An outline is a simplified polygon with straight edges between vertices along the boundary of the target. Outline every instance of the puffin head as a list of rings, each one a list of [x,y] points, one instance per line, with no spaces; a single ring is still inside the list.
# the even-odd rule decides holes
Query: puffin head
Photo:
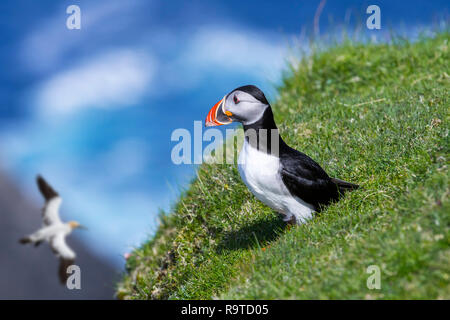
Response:
[[[232,122],[239,122],[245,125],[249,125],[255,123],[263,117],[264,113],[270,106],[264,94],[260,89],[253,85],[247,85],[235,89],[229,93],[221,100],[212,107],[207,116],[205,122],[205,126],[216,126],[228,124]]]

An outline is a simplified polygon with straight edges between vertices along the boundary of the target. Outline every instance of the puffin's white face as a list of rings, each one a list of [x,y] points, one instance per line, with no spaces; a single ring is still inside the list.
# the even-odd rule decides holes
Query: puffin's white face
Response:
[[[255,97],[248,93],[240,90],[234,90],[217,103],[209,112],[205,122],[205,126],[215,126],[228,124],[234,121],[240,122],[245,125],[251,124],[259,120],[263,116],[264,112],[269,106],[255,98]]]

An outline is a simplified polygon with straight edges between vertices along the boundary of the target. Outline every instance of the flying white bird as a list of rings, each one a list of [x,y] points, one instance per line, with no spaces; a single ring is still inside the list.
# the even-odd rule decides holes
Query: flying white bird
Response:
[[[75,221],[70,221],[66,223],[62,222],[59,216],[59,210],[62,200],[58,193],[39,175],[37,178],[37,184],[40,191],[46,201],[42,210],[43,226],[38,230],[30,235],[20,239],[20,243],[24,244],[29,243],[33,243],[36,247],[43,241],[47,241],[50,245],[51,249],[60,260],[59,271],[59,277],[61,282],[65,284],[68,276],[67,272],[67,268],[74,263],[76,254],[67,244],[64,238],[77,228],[85,228]]]

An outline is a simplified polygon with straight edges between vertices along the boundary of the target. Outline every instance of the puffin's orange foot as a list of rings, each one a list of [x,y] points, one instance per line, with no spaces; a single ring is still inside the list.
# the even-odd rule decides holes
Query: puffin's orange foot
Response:
[[[263,251],[264,251],[272,246],[269,245],[260,249]]]

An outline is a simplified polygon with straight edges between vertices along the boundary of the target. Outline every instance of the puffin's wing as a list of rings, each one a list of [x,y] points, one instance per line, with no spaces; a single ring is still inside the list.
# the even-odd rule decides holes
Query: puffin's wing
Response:
[[[48,226],[55,223],[61,223],[59,215],[59,210],[62,200],[58,193],[39,175],[37,178],[37,184],[40,191],[43,196],[46,200],[45,205],[42,210],[43,220],[44,225]]]
[[[281,162],[281,167],[280,172],[282,180],[291,194],[301,199],[305,202],[315,207],[316,210],[319,209],[319,205],[325,205],[333,200],[337,200],[339,196],[338,188],[331,180],[325,171],[316,162],[306,155],[296,150],[292,149],[280,158]]]
[[[73,264],[76,256],[75,252],[68,246],[65,240],[65,235],[61,233],[53,237],[50,242],[50,245],[53,251],[60,259],[59,271],[58,272],[60,280],[64,284],[66,281],[68,276],[67,271],[67,267]]]

